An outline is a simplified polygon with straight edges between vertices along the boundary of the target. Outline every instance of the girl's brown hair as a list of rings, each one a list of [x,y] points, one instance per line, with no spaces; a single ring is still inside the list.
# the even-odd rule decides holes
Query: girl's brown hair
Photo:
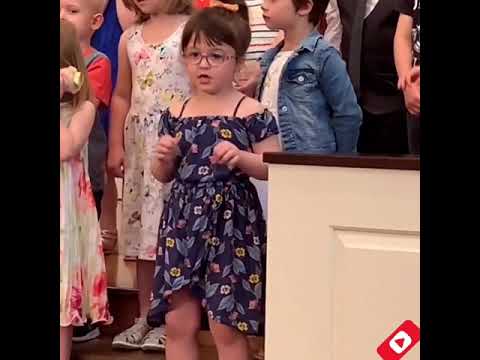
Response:
[[[192,0],[164,0],[164,13],[172,15],[179,15],[181,14],[186,15],[190,15],[192,11]],[[143,23],[151,17],[149,15],[142,12],[140,8],[136,5],[134,0],[122,0],[126,8],[132,11],[134,11],[137,17],[137,23]]]
[[[76,94],[71,96],[68,93],[64,98],[71,102],[74,107],[75,107],[89,99],[90,95],[88,76],[75,28],[73,24],[66,20],[60,19],[60,68],[71,66],[75,67],[82,75],[82,79],[83,81],[80,89]]]
[[[223,0],[222,2],[226,4],[234,4],[238,5],[239,9],[236,13],[221,7],[212,7],[200,10],[194,14],[186,24],[182,35],[181,48],[183,52],[193,36],[195,44],[200,39],[200,35],[204,36],[209,43],[219,45],[223,43],[232,47],[235,51],[238,59],[242,58],[245,54],[250,44],[251,38],[251,31],[249,23],[248,9],[244,0]]]

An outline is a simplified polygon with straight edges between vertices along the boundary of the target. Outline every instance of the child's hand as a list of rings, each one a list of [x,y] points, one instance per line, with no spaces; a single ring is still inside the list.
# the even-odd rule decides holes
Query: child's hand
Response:
[[[420,87],[420,66],[414,66],[411,70],[409,74],[409,83],[416,86]]]
[[[212,164],[225,165],[231,170],[236,167],[240,159],[240,150],[232,143],[227,141],[223,141],[216,145],[213,151],[213,155],[209,158]]]
[[[406,73],[405,75],[399,76],[397,85],[398,89],[404,91],[408,84],[409,84],[410,78],[410,73]]]
[[[404,94],[405,104],[408,111],[410,113],[413,115],[418,115],[420,112],[420,87],[415,85],[415,83],[413,84],[407,85],[407,86],[404,90]]]
[[[60,100],[63,97],[65,85],[64,84],[64,80],[61,73],[60,74]]]
[[[252,64],[244,64],[242,68],[238,72],[235,77],[234,88],[239,91],[246,95],[251,97],[255,96],[256,87],[261,75],[261,71],[260,67],[258,63]]]
[[[60,69],[61,86],[64,92],[67,92],[73,94],[77,93],[80,89],[82,84],[82,80],[81,73],[80,74],[74,66],[70,66],[65,68]]]
[[[122,146],[117,147],[112,147],[109,149],[107,163],[107,168],[109,173],[116,177],[123,178],[124,153],[125,154],[124,150]]]
[[[175,157],[179,154],[178,144],[181,138],[175,137],[175,138],[169,135],[163,135],[160,139],[156,146],[154,148],[153,153],[153,157],[159,161],[174,161]]]

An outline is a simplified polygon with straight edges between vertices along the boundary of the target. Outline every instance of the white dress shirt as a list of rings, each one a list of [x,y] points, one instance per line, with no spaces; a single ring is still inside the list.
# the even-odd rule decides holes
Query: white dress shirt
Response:
[[[337,50],[341,51],[340,47],[342,36],[342,27],[338,5],[337,0],[330,0],[326,10],[326,17],[327,27],[325,31],[324,38],[332,44]],[[364,17],[365,18],[371,13],[380,0],[362,0],[366,2],[366,11]]]

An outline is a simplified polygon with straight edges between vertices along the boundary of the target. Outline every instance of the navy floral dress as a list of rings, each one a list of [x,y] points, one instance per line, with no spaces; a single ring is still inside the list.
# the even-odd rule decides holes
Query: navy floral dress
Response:
[[[170,195],[166,202],[160,223],[158,250],[154,278],[153,300],[148,318],[149,325],[157,326],[165,322],[165,314],[169,311],[168,295],[187,286],[201,302],[210,318],[247,334],[256,334],[264,318],[264,286],[265,272],[266,226],[256,189],[247,176],[237,169],[230,170],[225,166],[213,165],[209,162],[214,148],[220,141],[231,141],[241,150],[249,150],[253,144],[278,133],[276,121],[270,112],[257,113],[244,118],[228,116],[173,117],[168,109],[161,114],[159,133],[180,137],[178,166]]]

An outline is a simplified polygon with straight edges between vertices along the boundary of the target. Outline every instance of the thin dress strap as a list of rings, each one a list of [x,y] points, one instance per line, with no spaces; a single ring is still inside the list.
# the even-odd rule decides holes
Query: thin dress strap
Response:
[[[237,113],[238,110],[241,104],[247,96],[243,96],[239,101],[237,104],[233,114],[233,117],[236,117]]]
[[[183,103],[181,111],[178,117],[179,118],[181,118],[185,109],[186,105],[187,105],[191,98],[189,98]]]

